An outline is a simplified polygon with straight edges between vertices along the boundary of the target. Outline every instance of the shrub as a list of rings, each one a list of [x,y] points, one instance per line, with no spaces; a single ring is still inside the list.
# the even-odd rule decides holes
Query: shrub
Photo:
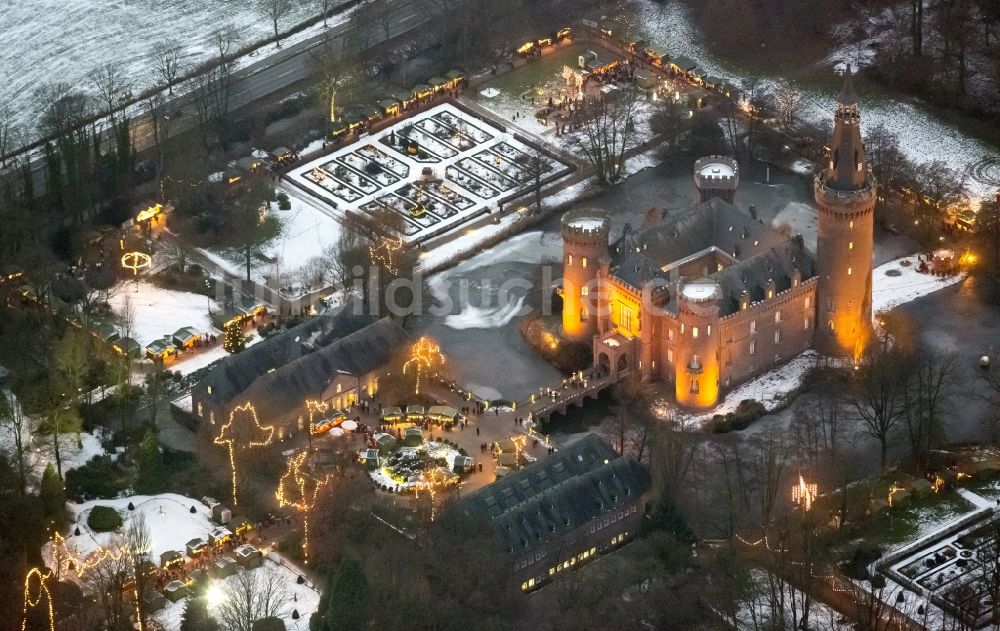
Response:
[[[289,197],[283,192],[277,193],[277,202],[279,210],[291,210],[291,205]]]
[[[841,568],[845,575],[856,580],[864,580],[869,578],[868,566],[882,556],[881,550],[877,547],[865,546],[856,549],[849,560],[842,564]]]
[[[127,477],[122,466],[107,455],[98,455],[80,467],[67,471],[66,476],[66,491],[68,496],[75,501],[85,501],[105,497],[115,497],[127,488],[128,484]]]
[[[713,418],[713,431],[716,433],[725,433],[731,431],[738,431],[744,429],[757,420],[766,413],[766,409],[762,403],[756,400],[750,399],[744,399],[738,405],[735,411],[722,415],[716,414]]]
[[[106,506],[98,505],[93,508],[90,513],[87,520],[87,524],[90,529],[96,532],[108,532],[117,530],[122,526],[123,522],[121,516],[113,508]]]

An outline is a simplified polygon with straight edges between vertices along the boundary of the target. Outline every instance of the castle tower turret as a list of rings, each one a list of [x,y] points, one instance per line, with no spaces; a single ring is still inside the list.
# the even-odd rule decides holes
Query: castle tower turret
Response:
[[[694,165],[694,180],[698,196],[698,203],[717,197],[731,204],[734,203],[735,192],[739,182],[739,166],[736,160],[726,156],[712,155],[699,158]]]
[[[829,162],[814,179],[814,194],[819,213],[816,266],[818,278],[816,348],[827,355],[845,357],[860,355],[871,331],[872,305],[873,216],[876,197],[876,183],[868,168],[862,140],[858,99],[853,87],[851,71],[847,68],[843,90],[838,98]]]
[[[588,340],[597,332],[598,318],[598,285],[597,278],[600,270],[608,265],[608,240],[610,221],[604,212],[597,210],[579,210],[566,213],[562,218],[561,227],[564,255],[562,330],[566,337],[578,340]]]
[[[710,279],[704,278],[684,285],[679,289],[678,315],[681,325],[679,351],[675,364],[675,394],[678,403],[686,407],[703,409],[713,407],[718,402],[720,371],[718,354],[719,326],[719,304],[722,294],[720,286]]]

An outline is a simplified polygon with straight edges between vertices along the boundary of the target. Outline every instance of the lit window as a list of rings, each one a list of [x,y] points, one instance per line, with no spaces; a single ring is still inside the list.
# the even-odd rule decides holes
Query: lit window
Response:
[[[834,332],[835,328],[834,321],[831,319],[828,323],[828,328],[830,332]]]
[[[586,257],[582,257],[581,260],[581,266],[586,269],[588,261]]]
[[[680,333],[682,336],[685,332],[685,324],[682,322],[680,325]]]
[[[852,269],[853,268],[849,267],[847,269],[847,275],[850,276],[852,275]]]
[[[668,329],[668,340],[673,341],[674,339],[674,330],[672,329]]]
[[[589,287],[585,286],[581,288],[581,295],[584,296],[588,296],[589,294]]]
[[[673,364],[674,362],[674,353],[672,349],[668,349],[667,352],[667,359],[668,363]]]
[[[780,323],[781,321],[781,311],[777,310],[774,315],[774,322],[776,323]]]
[[[693,326],[691,336],[692,334],[692,338],[698,338],[699,336],[699,327],[695,326]]]
[[[776,330],[774,333],[774,340],[775,344],[776,344],[780,343],[781,339],[781,334],[780,330]]]
[[[342,384],[338,383],[336,389],[336,391],[339,395],[342,391]]]
[[[207,394],[211,395],[213,391],[212,386],[208,386],[207,389]]]
[[[749,349],[749,353],[752,357],[756,352],[756,341],[751,339]]]
[[[809,317],[805,317],[803,323],[803,329],[805,330],[809,330],[810,328],[810,321]]]
[[[567,264],[570,266],[574,265],[573,264],[573,255],[571,254],[568,255]]]
[[[214,410],[212,411],[210,411],[210,422],[211,424],[215,424],[215,414]]]
[[[849,250],[853,250],[854,249],[854,245],[853,241],[851,242],[849,242],[848,247]]]
[[[808,310],[811,306],[811,298],[810,296],[806,296],[804,300],[804,308]]]
[[[854,225],[854,221],[852,220],[850,221],[849,222],[849,229],[852,229],[853,231]]]
[[[707,336],[711,336],[712,332],[711,327],[711,325],[707,325]]]
[[[774,291],[769,289],[767,293],[767,297],[768,299],[773,298],[774,292]]]
[[[755,320],[751,320],[750,325],[750,333],[752,334],[756,333],[757,329]]]
[[[197,406],[198,411],[198,415],[199,417],[203,417],[204,416],[203,411],[203,405],[200,401]]]

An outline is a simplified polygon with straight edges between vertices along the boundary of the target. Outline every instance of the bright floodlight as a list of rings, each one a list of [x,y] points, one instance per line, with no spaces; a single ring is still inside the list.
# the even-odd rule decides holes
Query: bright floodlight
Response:
[[[208,585],[205,594],[205,598],[208,605],[213,608],[222,604],[225,599],[225,593],[221,584],[216,581],[214,581]]]

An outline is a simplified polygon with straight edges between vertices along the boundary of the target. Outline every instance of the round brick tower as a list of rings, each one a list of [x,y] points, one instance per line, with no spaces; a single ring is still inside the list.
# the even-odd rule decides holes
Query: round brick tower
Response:
[[[860,357],[870,336],[872,316],[873,217],[876,198],[876,184],[866,162],[860,127],[860,110],[848,67],[842,93],[838,99],[829,162],[814,180],[814,194],[818,210],[818,224],[816,269],[818,277],[816,347],[821,353],[838,357]]]
[[[739,166],[736,160],[726,156],[712,155],[699,158],[694,165],[694,181],[698,195],[698,203],[717,197],[732,204],[739,181]]]
[[[597,308],[598,274],[602,267],[608,265],[608,241],[610,222],[604,211],[584,209],[568,212],[563,216],[561,224],[564,254],[562,332],[568,338],[578,340],[589,340],[597,332],[598,318]]]
[[[719,304],[722,294],[720,286],[710,279],[704,278],[683,285],[679,290],[678,315],[681,327],[675,360],[675,390],[677,403],[688,408],[705,409],[713,406],[718,402],[720,370],[718,357],[719,319]]]

